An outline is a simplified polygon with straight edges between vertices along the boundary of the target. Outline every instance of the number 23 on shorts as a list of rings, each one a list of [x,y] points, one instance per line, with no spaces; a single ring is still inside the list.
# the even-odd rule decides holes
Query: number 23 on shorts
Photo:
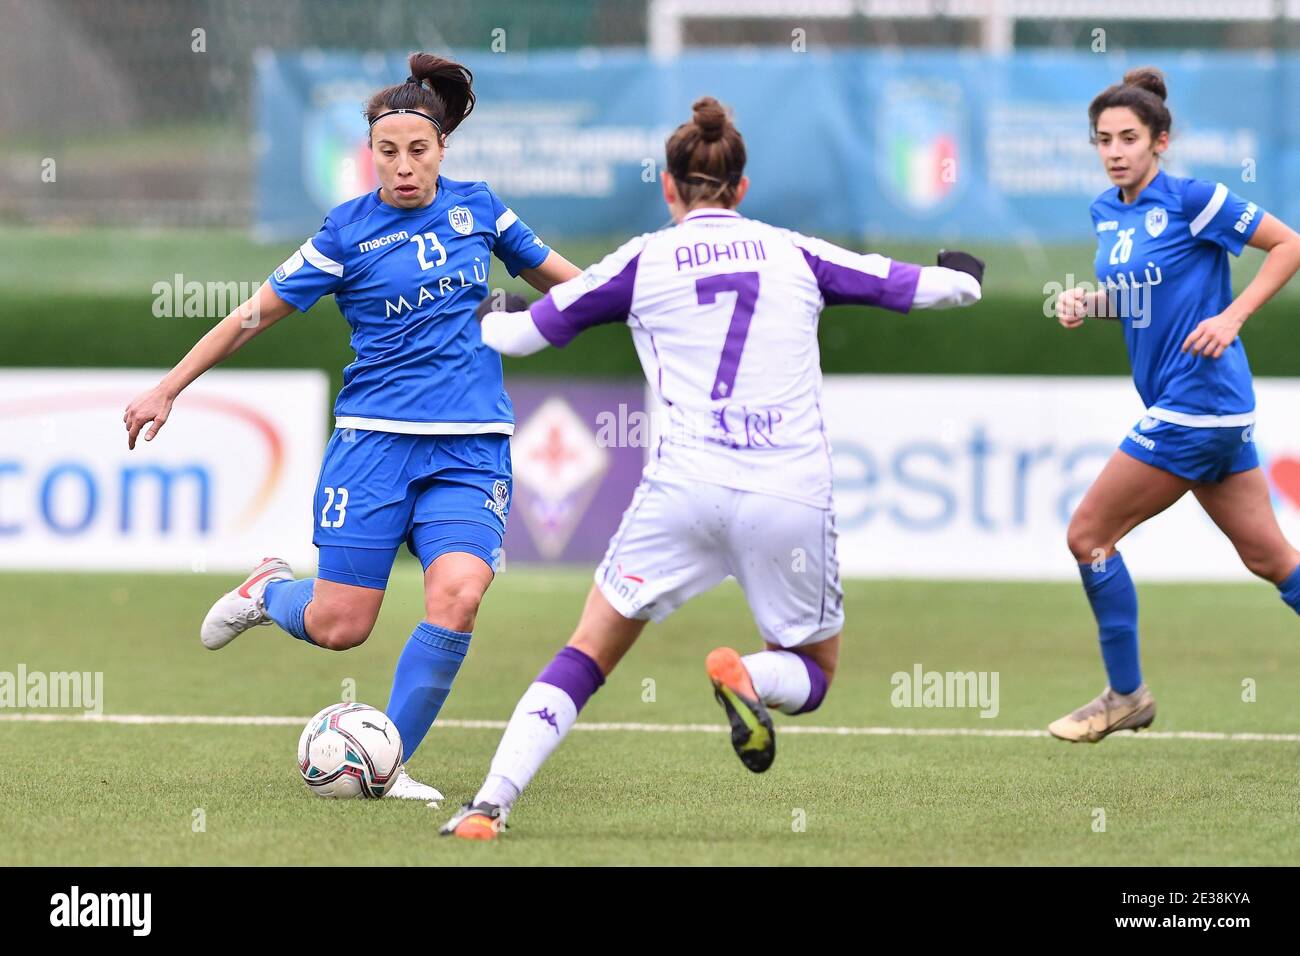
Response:
[[[323,490],[326,495],[326,500],[321,512],[320,523],[321,528],[338,528],[343,526],[346,516],[346,510],[348,499],[348,491],[346,487],[325,487]],[[331,509],[335,510],[331,518]]]

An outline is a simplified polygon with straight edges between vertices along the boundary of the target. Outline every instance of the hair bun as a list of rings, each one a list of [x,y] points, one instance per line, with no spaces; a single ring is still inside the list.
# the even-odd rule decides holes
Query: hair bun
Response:
[[[1123,78],[1123,84],[1143,89],[1153,94],[1162,101],[1167,99],[1167,89],[1164,77],[1161,71],[1153,67],[1139,67],[1127,71]]]
[[[704,97],[697,100],[693,105],[693,123],[699,129],[702,139],[708,142],[715,142],[721,140],[728,122],[727,114],[721,104],[713,97]]]

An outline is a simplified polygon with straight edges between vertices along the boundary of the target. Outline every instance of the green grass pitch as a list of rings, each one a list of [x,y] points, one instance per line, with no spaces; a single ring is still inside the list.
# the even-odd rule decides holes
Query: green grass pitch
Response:
[[[118,725],[0,719],[0,745],[9,769],[0,782],[0,865],[189,864],[1086,864],[1267,865],[1300,863],[1300,742],[1114,737],[1097,746],[1071,745],[1043,737],[781,734],[783,727],[1036,729],[1095,694],[1104,683],[1086,600],[1073,584],[959,584],[875,581],[846,583],[848,623],[840,672],[822,709],[800,718],[778,717],[778,757],[771,772],[753,776],[733,757],[703,673],[703,656],[718,643],[754,650],[758,642],[738,588],[730,581],[648,632],[583,714],[582,723],[715,724],[717,733],[598,730],[572,733],[520,801],[504,839],[490,845],[464,844],[435,836],[453,804],[473,795],[499,738],[499,729],[435,728],[411,763],[412,773],[448,794],[441,812],[406,802],[325,801],[306,792],[293,760],[298,726]],[[6,635],[0,646],[0,671],[103,671],[106,714],[309,716],[355,683],[357,699],[383,707],[395,658],[422,608],[418,570],[399,563],[376,631],[366,646],[342,654],[309,648],[274,628],[256,629],[219,654],[201,648],[196,629],[209,604],[237,575],[8,574],[0,576]],[[1300,734],[1300,623],[1267,585],[1142,586],[1145,673],[1160,702],[1155,731]],[[442,716],[450,720],[505,720],[523,688],[566,639],[589,583],[589,572],[509,568],[489,591],[466,665]],[[890,675],[919,663],[927,670],[999,672],[1000,713],[988,720],[972,709],[894,708]],[[1242,700],[1246,679],[1254,682],[1256,700]]]

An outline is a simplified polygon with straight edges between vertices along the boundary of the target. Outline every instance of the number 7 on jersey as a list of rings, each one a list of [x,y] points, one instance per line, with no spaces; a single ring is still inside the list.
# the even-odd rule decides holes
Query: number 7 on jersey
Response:
[[[741,355],[751,322],[759,290],[759,272],[742,272],[708,276],[698,279],[696,283],[698,301],[700,305],[715,304],[718,292],[736,292],[736,300],[724,344],[711,395],[713,400],[729,397],[733,391]]]

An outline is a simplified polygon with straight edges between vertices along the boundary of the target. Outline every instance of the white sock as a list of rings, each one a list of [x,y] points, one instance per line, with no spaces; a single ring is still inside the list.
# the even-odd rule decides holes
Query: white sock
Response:
[[[808,701],[812,688],[807,668],[800,656],[788,651],[764,651],[742,657],[742,661],[747,668],[756,691],[765,704],[787,714],[794,714]]]
[[[487,779],[472,803],[486,802],[499,805],[505,813],[576,722],[577,708],[567,692],[551,684],[534,682],[520,699],[504,732],[490,767]]]

